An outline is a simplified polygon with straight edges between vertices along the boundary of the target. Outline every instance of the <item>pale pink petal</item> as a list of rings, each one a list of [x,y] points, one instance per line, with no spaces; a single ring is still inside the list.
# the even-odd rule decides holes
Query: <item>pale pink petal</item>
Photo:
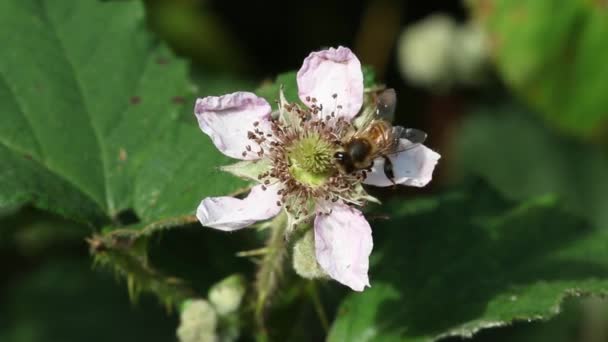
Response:
[[[349,48],[341,47],[313,52],[306,58],[297,74],[297,80],[300,100],[310,107],[312,103],[312,97],[317,100],[316,105],[322,104],[325,114],[335,111],[336,115],[343,116],[348,119],[352,119],[360,110],[363,100],[363,76],[360,62]]]
[[[259,159],[257,153],[260,149],[259,145],[248,138],[248,132],[253,131],[257,128],[265,132],[269,132],[271,107],[265,99],[248,92],[238,92],[221,96],[212,96],[196,99],[195,114],[198,120],[199,126],[203,132],[209,135],[217,148],[226,155],[233,158],[249,160]],[[251,151],[243,155],[247,145],[251,146]],[[254,122],[258,122],[257,127],[254,127]]]
[[[253,187],[247,197],[243,199],[239,199],[227,196],[221,197],[210,197],[206,198],[200,203],[196,214],[198,219],[203,226],[214,228],[225,231],[232,231],[246,227],[258,221],[269,219],[277,215],[282,208],[276,204],[281,199],[277,192],[280,188],[279,185],[270,185],[264,191],[261,184]]]
[[[421,144],[410,149],[388,156],[393,163],[394,183],[411,186],[422,187],[429,183],[432,178],[433,171],[441,155]],[[383,158],[379,158],[374,161],[371,174],[370,172],[364,182],[366,184],[382,187],[394,185],[386,176],[384,170],[384,164],[385,162]],[[409,141],[402,139],[401,146],[404,147],[412,144]]]
[[[362,291],[365,286],[370,286],[368,276],[369,258],[373,245],[371,228],[361,212],[344,204],[334,204],[329,214],[317,213],[314,223],[316,258],[319,264],[330,277],[356,291]]]

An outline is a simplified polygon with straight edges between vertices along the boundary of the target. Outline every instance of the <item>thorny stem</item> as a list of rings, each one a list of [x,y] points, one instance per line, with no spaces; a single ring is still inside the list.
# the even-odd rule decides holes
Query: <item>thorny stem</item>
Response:
[[[175,227],[194,223],[198,221],[195,215],[185,215],[161,220],[147,224],[140,229],[117,229],[103,235],[110,237],[125,238],[129,238],[134,241],[141,237],[148,236],[160,231]]]
[[[287,215],[283,212],[275,217],[271,223],[270,231],[270,235],[266,243],[267,252],[260,262],[255,284],[256,291],[255,306],[255,315],[258,327],[265,336],[265,329],[264,320],[265,310],[268,304],[269,295],[277,289],[280,278],[283,271],[284,261],[286,254],[286,250],[285,231],[287,227]]]
[[[95,263],[113,270],[117,274],[126,278],[130,297],[134,302],[137,298],[139,293],[147,291],[154,293],[165,305],[170,312],[173,307],[177,306],[185,300],[196,296],[195,292],[181,280],[177,278],[164,275],[150,266],[147,261],[145,253],[145,244],[126,248],[121,241],[107,237],[96,235],[86,240],[88,241],[94,256]]]
[[[143,226],[139,229],[133,228],[129,229],[123,228],[110,231],[104,234],[97,234],[87,239],[96,263],[111,269],[118,274],[126,278],[130,296],[133,301],[140,292],[147,291],[154,293],[162,300],[168,309],[180,303],[185,300],[196,296],[195,292],[179,279],[162,274],[149,265],[147,258],[147,241],[151,235],[163,230],[196,222],[197,218],[193,215],[187,215],[157,221]]]

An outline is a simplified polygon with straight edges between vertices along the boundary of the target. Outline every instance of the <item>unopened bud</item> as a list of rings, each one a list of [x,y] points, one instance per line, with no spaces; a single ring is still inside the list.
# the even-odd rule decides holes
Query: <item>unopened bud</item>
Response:
[[[451,82],[452,72],[452,54],[453,44],[456,28],[455,22],[449,17],[442,15],[434,15],[406,29],[401,35],[398,49],[400,68],[404,75],[408,77],[411,81],[420,85],[434,87],[444,87]]]
[[[460,27],[458,31],[455,42],[459,48],[454,49],[453,59],[455,76],[458,81],[464,84],[476,84],[481,82],[484,78],[483,72],[487,64],[489,58],[489,54],[486,33],[478,23],[470,22]]]
[[[180,324],[177,330],[177,335],[180,342],[212,342],[217,341],[216,329],[217,323],[217,317],[213,307],[206,301],[202,299],[198,299],[194,300],[190,300],[185,303],[180,318]]]
[[[236,274],[224,279],[212,287],[209,292],[209,300],[216,310],[219,315],[222,316],[236,311],[240,305],[246,290],[245,285],[246,282],[243,276]]]
[[[327,275],[317,262],[315,252],[314,234],[313,229],[310,229],[293,245],[293,267],[297,274],[304,278],[311,279],[328,277]]]
[[[484,78],[482,74],[488,57],[487,43],[485,33],[481,27],[474,22],[470,22],[466,24],[458,24],[448,16],[442,15],[433,15],[407,28],[401,35],[398,52],[401,72],[414,83],[439,90],[444,90],[456,83],[467,84],[476,84]]]

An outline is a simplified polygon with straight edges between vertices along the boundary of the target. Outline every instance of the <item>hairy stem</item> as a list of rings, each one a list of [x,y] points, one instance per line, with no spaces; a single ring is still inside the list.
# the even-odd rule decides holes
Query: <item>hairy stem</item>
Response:
[[[103,235],[110,237],[113,237],[131,240],[133,242],[139,238],[149,236],[164,230],[197,222],[197,218],[193,215],[186,215],[184,216],[173,217],[149,223],[137,229],[132,228],[123,228],[115,229]]]
[[[119,240],[115,240],[111,237],[97,235],[88,239],[94,258],[96,264],[111,269],[118,275],[126,278],[130,297],[132,300],[136,300],[140,292],[150,292],[155,294],[163,303],[169,311],[174,307],[178,307],[185,300],[196,296],[195,292],[191,289],[181,280],[177,278],[164,275],[152,267],[148,264],[145,250],[146,241],[141,241],[137,244],[128,244],[128,248]]]
[[[270,235],[266,243],[266,247],[267,252],[260,262],[255,284],[256,291],[255,306],[255,314],[258,325],[262,333],[265,331],[264,322],[265,309],[267,308],[270,294],[276,291],[283,269],[286,252],[285,232],[287,225],[287,218],[286,214],[282,212],[270,223]]]
[[[170,310],[173,306],[178,306],[185,300],[196,296],[195,292],[186,285],[182,280],[165,275],[156,270],[148,263],[147,252],[148,239],[152,235],[163,230],[188,224],[197,221],[196,217],[192,215],[164,219],[144,225],[118,229],[109,231],[103,234],[97,234],[87,239],[96,264],[111,269],[117,274],[126,278],[130,297],[135,301],[140,292],[150,292],[155,294],[165,305]]]

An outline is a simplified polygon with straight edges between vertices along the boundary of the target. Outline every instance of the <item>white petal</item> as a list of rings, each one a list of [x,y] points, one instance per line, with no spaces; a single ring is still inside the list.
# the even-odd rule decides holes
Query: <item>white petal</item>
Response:
[[[271,107],[265,99],[248,92],[238,92],[221,96],[212,96],[196,99],[195,113],[202,131],[211,137],[212,141],[219,150],[226,155],[233,158],[249,160],[259,159],[257,153],[260,148],[256,143],[248,138],[248,131],[253,131],[257,128],[265,132],[269,132]],[[243,156],[247,145],[251,145],[252,151]],[[254,128],[254,122],[258,122],[258,126]]]
[[[361,108],[363,100],[363,75],[360,62],[350,49],[341,46],[336,49],[332,48],[311,53],[304,61],[302,66],[297,74],[297,80],[300,100],[309,106],[313,104],[311,98],[317,99],[316,105],[323,104],[324,113],[330,113],[335,110],[337,116],[343,116],[348,119],[352,119]],[[339,104],[342,108],[336,108]]]
[[[280,212],[281,208],[276,202],[280,200],[280,196],[276,193],[279,189],[279,185],[269,185],[266,190],[262,190],[262,185],[253,186],[247,197],[240,199],[228,196],[220,197],[209,197],[204,199],[200,204],[197,210],[197,218],[203,226],[214,228],[225,231],[232,231],[246,227],[258,221],[265,220],[274,217]]]
[[[395,183],[410,186],[422,187],[429,183],[432,178],[433,171],[441,155],[421,144],[413,148],[388,156],[392,163]],[[370,172],[364,182],[366,184],[382,187],[394,185],[386,176],[384,172],[384,158],[379,158],[374,161],[371,174]],[[412,143],[402,138],[401,146],[406,146]]]
[[[365,286],[370,286],[368,276],[369,258],[373,245],[371,228],[361,212],[344,204],[336,204],[329,214],[317,213],[314,224],[316,257],[318,262],[326,273],[332,278],[356,291],[362,291]]]

